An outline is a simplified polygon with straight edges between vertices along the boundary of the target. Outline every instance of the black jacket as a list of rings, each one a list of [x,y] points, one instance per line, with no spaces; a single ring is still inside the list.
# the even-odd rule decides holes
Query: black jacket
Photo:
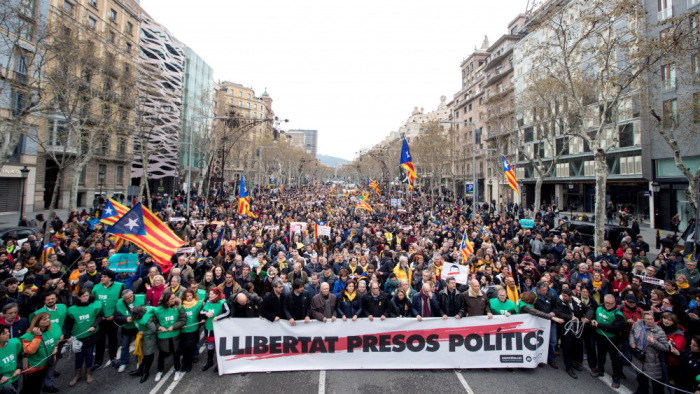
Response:
[[[285,302],[283,307],[284,309],[284,315],[286,319],[304,320],[305,318],[309,316],[310,310],[310,306],[311,298],[306,290],[305,290],[298,296],[293,292],[286,296],[284,296]],[[300,301],[301,305],[301,315],[295,314],[295,309],[293,304]]]
[[[439,304],[443,314],[447,314],[449,317],[453,317],[457,315],[463,317],[464,298],[459,290],[455,289],[453,298],[454,308],[453,313],[448,313],[449,310],[448,305],[450,302],[450,298],[447,292],[447,288],[445,288],[439,292],[438,297]]]
[[[391,311],[389,299],[385,293],[381,289],[379,294],[376,298],[371,294],[371,290],[365,293],[362,298],[362,302],[363,316],[366,317],[371,316],[376,317],[385,316],[389,316]]]
[[[273,291],[269,291],[263,299],[260,310],[260,315],[265,318],[272,322],[273,322],[277,316],[281,319],[285,319],[284,309],[285,299],[285,295],[283,292],[278,298]]]

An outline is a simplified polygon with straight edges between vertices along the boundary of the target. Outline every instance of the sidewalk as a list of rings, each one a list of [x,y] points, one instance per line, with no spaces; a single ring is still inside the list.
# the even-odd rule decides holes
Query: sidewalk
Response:
[[[8,212],[6,213],[0,213],[0,227],[16,227],[19,221],[20,217],[19,212]],[[45,219],[49,219],[50,210],[40,210],[42,211],[29,212],[25,212],[25,215],[29,221],[30,220],[34,219],[37,214],[43,214]],[[68,218],[70,211],[66,209],[59,209],[55,211],[59,218],[65,221]],[[78,207],[78,213],[84,209],[89,212],[92,207]]]

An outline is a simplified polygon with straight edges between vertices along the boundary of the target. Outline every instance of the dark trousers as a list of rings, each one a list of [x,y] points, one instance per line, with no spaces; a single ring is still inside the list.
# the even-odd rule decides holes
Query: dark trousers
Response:
[[[584,331],[583,340],[586,351],[588,364],[591,370],[597,368],[597,363],[596,340],[596,334],[593,332],[588,332]]]
[[[181,361],[180,359],[181,355],[179,350],[172,353],[167,352],[159,351],[158,355],[157,372],[163,372],[165,359],[171,355],[173,356],[174,367],[176,372],[181,370]]]
[[[583,359],[583,340],[575,337],[575,335],[568,333],[562,337],[561,344],[562,357],[563,357],[565,366],[567,369],[571,368],[574,362],[578,363],[582,363]]]
[[[95,363],[99,365],[103,363],[105,347],[105,342],[108,341],[109,361],[114,360],[116,358],[118,346],[117,338],[118,328],[113,321],[102,320],[99,326],[98,337],[96,346]]]
[[[199,334],[199,330],[187,333],[182,333],[180,339],[181,343],[182,363],[182,371],[188,372],[192,370],[193,360],[195,356],[195,352],[198,348]]]
[[[638,386],[634,393],[637,394],[648,394],[649,383],[650,379],[642,373],[637,372],[637,378]],[[654,394],[664,394],[664,388],[661,383],[651,380],[652,392]]]
[[[622,377],[622,370],[623,366],[622,362],[622,358],[618,350],[616,343],[617,339],[615,338],[608,338],[604,336],[596,334],[597,348],[597,371],[602,372],[605,370],[606,354],[610,354],[613,372],[613,381],[619,382]]]
[[[45,367],[35,372],[24,375],[23,384],[20,393],[35,394],[41,392],[44,379],[47,372],[47,368]]]
[[[155,357],[155,353],[153,353],[148,355],[144,355],[142,359],[143,371],[146,372],[150,372],[150,369],[153,363]]]

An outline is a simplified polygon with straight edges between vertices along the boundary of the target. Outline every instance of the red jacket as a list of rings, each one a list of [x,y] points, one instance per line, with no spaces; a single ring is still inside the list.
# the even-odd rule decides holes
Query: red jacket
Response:
[[[684,329],[679,325],[677,330],[672,333],[667,335],[669,343],[673,342],[677,350],[681,351],[685,349],[686,341],[684,335]],[[679,364],[677,359],[673,357],[669,354],[667,357],[667,365],[672,366],[678,366]],[[659,322],[659,327],[664,323]]]
[[[150,306],[157,307],[161,297],[166,287],[165,284],[158,286],[151,286],[151,288],[147,290],[145,304]]]
[[[641,319],[643,311],[640,307],[635,307],[635,309],[631,310],[627,307],[623,304],[618,307],[621,312],[625,318],[626,322],[625,327],[622,332],[622,338],[626,339],[629,338],[629,335],[632,325],[627,322],[627,321],[631,320],[635,322]]]

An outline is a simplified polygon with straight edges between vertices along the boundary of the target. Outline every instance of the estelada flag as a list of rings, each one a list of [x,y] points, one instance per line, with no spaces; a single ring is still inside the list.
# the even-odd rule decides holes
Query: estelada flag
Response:
[[[369,181],[369,187],[373,189],[378,195],[382,195],[380,193],[380,189],[378,183],[370,178]]]
[[[503,169],[506,178],[510,186],[514,191],[520,195],[518,188],[517,181],[512,165],[510,163],[504,155],[502,155]]]
[[[469,255],[469,254],[473,254],[473,247],[471,243],[468,238],[468,231],[465,230],[461,244],[460,248],[462,256],[462,260],[465,264]]]
[[[369,204],[364,200],[358,200],[358,203],[356,207],[356,211],[358,209],[362,209],[367,210],[371,212],[373,212],[373,210]]]
[[[400,162],[400,168],[404,169],[406,173],[406,178],[401,182],[409,184],[409,191],[413,190],[414,181],[417,177],[409,147],[407,140],[404,137],[402,148]]]
[[[250,205],[248,193],[245,184],[244,178],[245,177],[241,176],[240,183],[240,187],[238,203],[238,213],[244,215],[252,217],[256,217],[250,210]]]
[[[154,214],[140,203],[137,203],[132,209],[127,212],[105,232],[109,234],[113,234],[134,243],[141,248],[147,253],[152,256],[155,262],[162,266],[166,266],[170,265],[170,259],[177,249],[185,243]]]
[[[110,198],[106,201],[104,210],[100,219],[100,222],[110,225],[112,225],[118,221],[129,209],[127,206],[125,206]]]

